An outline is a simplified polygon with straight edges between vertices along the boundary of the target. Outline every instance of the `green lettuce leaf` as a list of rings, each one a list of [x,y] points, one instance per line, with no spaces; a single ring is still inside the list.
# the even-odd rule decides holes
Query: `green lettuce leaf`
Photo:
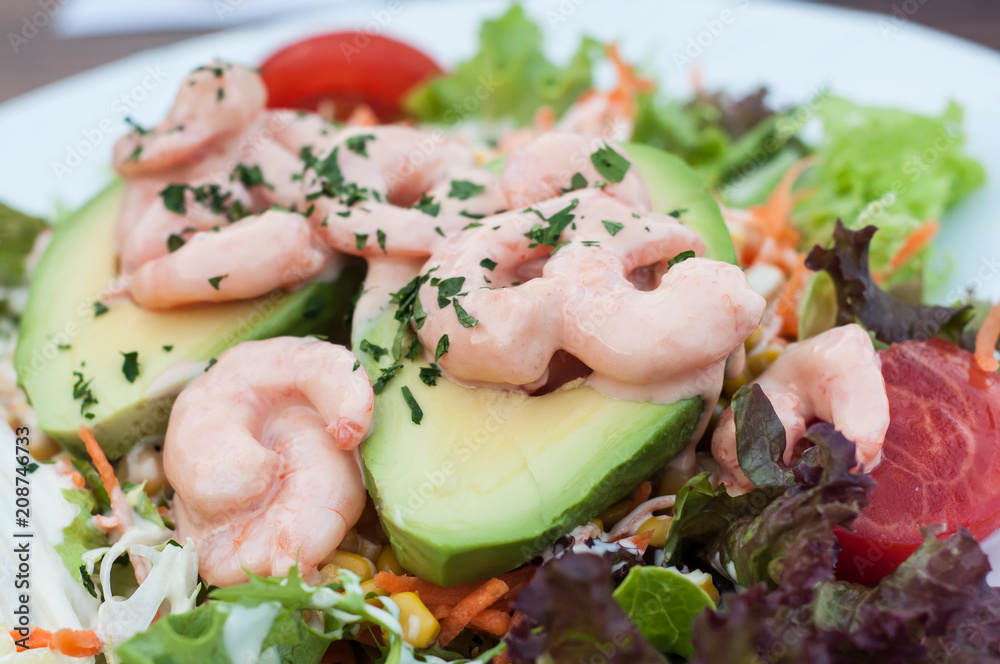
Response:
[[[691,638],[693,620],[707,608],[714,608],[714,603],[707,593],[685,574],[676,569],[650,566],[638,566],[632,568],[624,581],[613,593],[613,597],[652,645],[662,652],[673,653],[689,658],[693,653]],[[696,571],[695,575],[705,576]]]
[[[827,240],[838,217],[851,227],[870,204],[877,203],[859,223],[863,224],[888,225],[890,215],[901,215],[916,220],[941,219],[945,211],[981,185],[986,178],[983,167],[965,154],[961,107],[953,103],[939,116],[927,116],[894,109],[859,106],[842,98],[826,97],[819,110],[825,137],[817,149],[818,163],[812,176],[803,182],[812,192],[795,210],[795,219],[805,234],[804,242],[806,246]]]
[[[484,21],[480,33],[480,50],[470,59],[461,63],[449,74],[433,79],[410,93],[405,102],[406,109],[422,121],[452,124],[468,117],[491,119],[512,119],[519,125],[528,124],[541,106],[550,106],[559,116],[585,91],[592,87],[592,67],[600,51],[599,43],[585,38],[581,47],[564,68],[549,61],[544,54],[542,30],[525,14],[520,5],[515,5],[499,19]]]
[[[189,664],[202,662],[214,664],[240,664],[251,661],[270,661],[292,664],[317,664],[333,641],[356,638],[362,631],[373,629],[385,635],[386,645],[380,653],[375,653],[375,661],[390,664],[428,663],[441,664],[446,661],[485,664],[503,649],[502,645],[484,653],[474,660],[463,659],[445,651],[416,651],[402,639],[398,607],[387,598],[382,598],[383,608],[367,604],[357,575],[341,570],[341,582],[318,587],[306,585],[295,567],[285,577],[260,578],[252,575],[247,583],[213,590],[206,602],[189,612],[165,617],[117,647],[115,653],[123,664]],[[312,613],[314,618],[307,620],[304,611]]]
[[[92,492],[86,489],[64,489],[62,493],[65,500],[79,509],[78,515],[63,529],[63,542],[54,547],[70,574],[89,590],[94,588],[92,579],[83,576],[86,565],[83,559],[84,554],[93,549],[109,546],[107,535],[99,530],[92,522],[91,517],[98,511],[98,503]],[[91,591],[96,595],[96,590]]]

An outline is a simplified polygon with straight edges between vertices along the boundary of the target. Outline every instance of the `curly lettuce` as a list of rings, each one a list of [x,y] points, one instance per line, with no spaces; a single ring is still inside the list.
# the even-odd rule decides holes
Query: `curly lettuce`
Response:
[[[473,117],[494,120],[511,119],[518,125],[527,125],[541,106],[549,106],[560,116],[585,91],[592,87],[592,68],[600,53],[600,45],[585,37],[579,49],[566,66],[555,65],[543,54],[543,32],[525,13],[519,5],[515,5],[500,18],[485,21],[481,27],[479,51],[471,58],[457,65],[453,72],[433,79],[411,92],[405,101],[405,108],[423,122],[454,124],[467,117]]]

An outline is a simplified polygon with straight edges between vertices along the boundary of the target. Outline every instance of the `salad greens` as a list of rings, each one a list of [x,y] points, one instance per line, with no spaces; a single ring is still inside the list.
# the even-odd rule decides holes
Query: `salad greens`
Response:
[[[418,652],[403,640],[398,607],[388,598],[380,598],[381,607],[367,602],[358,577],[350,571],[340,570],[340,582],[316,587],[306,584],[293,566],[287,577],[264,578],[253,576],[245,584],[212,590],[206,602],[189,612],[165,617],[119,646],[116,651],[123,664],[160,664],[205,662],[215,664],[240,664],[265,661],[300,664],[318,663],[332,642],[343,639],[353,639],[366,632],[386,642],[381,648],[370,647],[368,654],[377,662],[386,664],[488,662],[503,649],[502,644],[471,661],[443,651]]]
[[[63,541],[54,547],[72,576],[96,597],[97,593],[87,571],[86,553],[91,550],[106,547],[108,543],[107,535],[99,530],[92,522],[92,516],[98,512],[98,502],[90,490],[85,488],[76,490],[64,489],[62,493],[66,501],[79,509],[78,513],[63,531]]]
[[[592,39],[584,39],[578,51],[564,68],[549,62],[543,52],[543,35],[541,29],[527,17],[520,5],[514,5],[506,14],[497,19],[484,21],[480,34],[480,51],[470,59],[457,65],[451,73],[434,79],[411,93],[405,103],[406,109],[423,122],[454,123],[468,117],[492,120],[509,118],[520,124],[528,124],[539,107],[549,106],[560,116],[592,83],[592,69],[601,52],[600,45]]]
[[[816,246],[806,258],[806,267],[816,271],[823,270],[831,277],[836,296],[836,325],[857,322],[870,331],[878,341],[887,344],[914,339],[926,339],[939,336],[971,350],[974,344],[973,335],[962,331],[973,315],[971,306],[951,307],[909,304],[879,288],[872,277],[869,265],[869,248],[878,229],[874,226],[868,226],[858,231],[849,230],[838,220],[833,232],[834,246],[828,249]]]
[[[14,210],[0,203],[0,287],[20,286],[24,281],[26,258],[31,251],[38,235],[46,226],[45,222]]]

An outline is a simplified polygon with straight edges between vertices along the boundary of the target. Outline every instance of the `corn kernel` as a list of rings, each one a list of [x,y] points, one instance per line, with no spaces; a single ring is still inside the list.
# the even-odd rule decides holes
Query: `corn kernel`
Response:
[[[760,376],[781,354],[781,349],[775,346],[768,346],[759,352],[752,355],[747,358],[747,370],[754,376]]]
[[[746,351],[748,352],[752,350],[757,344],[760,340],[762,336],[763,332],[763,328],[759,325],[749,337],[745,340],[744,345]]]
[[[714,584],[712,576],[706,573],[704,579],[697,585],[707,593],[715,604],[718,605],[720,598],[718,590]]]
[[[432,645],[440,632],[440,625],[438,621],[420,599],[416,593],[410,592],[391,594],[390,599],[394,601],[400,610],[399,620],[402,628],[403,640],[415,648],[426,648]]]
[[[596,517],[590,521],[590,524],[602,532],[604,532],[604,528],[603,521],[599,518]]]
[[[599,514],[597,518],[599,518],[603,524],[610,528],[613,526],[628,514],[631,504],[631,500],[623,500],[609,507]]]
[[[357,575],[362,581],[366,581],[374,577],[375,571],[373,563],[368,559],[356,554],[337,550],[330,562],[319,570],[323,583],[339,582],[339,573],[340,569],[346,569]]]
[[[670,516],[652,516],[640,525],[636,532],[639,534],[646,532],[652,532],[652,537],[650,541],[651,546],[659,548],[663,548],[673,520]]]
[[[390,547],[386,546],[382,550],[377,559],[375,568],[379,571],[383,571],[398,575],[404,574],[405,570],[401,566],[395,556]]]

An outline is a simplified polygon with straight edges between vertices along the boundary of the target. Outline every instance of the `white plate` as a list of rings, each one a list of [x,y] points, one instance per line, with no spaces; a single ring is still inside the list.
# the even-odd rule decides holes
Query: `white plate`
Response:
[[[991,177],[1000,174],[1000,54],[900,19],[815,5],[741,0],[634,0],[616,3],[581,0],[537,0],[524,3],[546,30],[552,55],[565,58],[576,48],[581,33],[619,42],[625,56],[651,66],[671,92],[688,94],[691,65],[701,69],[706,86],[740,92],[766,83],[777,103],[800,103],[825,88],[860,102],[898,106],[924,112],[940,112],[951,98],[965,106],[969,152],[985,164]],[[0,105],[0,134],[4,143],[0,165],[0,200],[35,214],[50,215],[58,205],[75,208],[96,193],[110,179],[110,145],[124,129],[123,118],[129,114],[142,124],[152,124],[164,114],[181,79],[192,69],[213,56],[253,65],[281,46],[312,34],[338,29],[360,28],[404,39],[448,64],[474,51],[480,22],[505,10],[508,0],[425,3],[390,1],[355,3],[265,26],[235,29],[148,51],[74,77]],[[1000,291],[1000,185],[992,180],[948,217],[937,247],[955,260],[950,278],[938,288],[945,300],[960,296],[969,286],[983,296],[996,297]],[[1000,562],[1000,538],[993,538],[990,548],[996,568]],[[1000,585],[1000,572],[994,572],[990,581]]]

